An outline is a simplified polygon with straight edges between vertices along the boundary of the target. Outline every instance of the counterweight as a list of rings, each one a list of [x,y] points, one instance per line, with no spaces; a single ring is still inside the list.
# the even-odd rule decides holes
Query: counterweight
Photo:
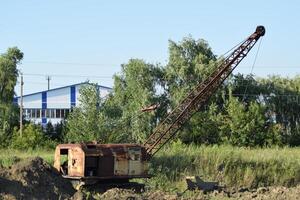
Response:
[[[265,28],[262,26],[258,26],[253,34],[252,34],[241,44],[227,57],[224,60],[206,80],[198,84],[181,102],[175,109],[170,112],[167,116],[157,127],[144,144],[149,159],[163,146],[171,139],[175,136],[176,132],[184,125],[184,123],[190,119],[192,115],[200,109],[216,91],[218,88],[231,73],[246,56],[259,39],[259,38],[265,34]]]

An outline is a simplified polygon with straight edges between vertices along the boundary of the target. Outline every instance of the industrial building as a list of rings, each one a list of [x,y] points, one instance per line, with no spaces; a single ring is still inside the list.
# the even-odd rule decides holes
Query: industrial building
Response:
[[[23,95],[23,111],[25,119],[33,122],[38,124],[39,123],[43,125],[47,124],[49,122],[56,124],[66,117],[73,107],[79,104],[79,98],[80,94],[79,91],[82,86],[89,84],[88,82],[83,82],[81,83],[75,84],[57,88],[25,95]],[[109,94],[112,89],[108,87],[104,86],[98,85],[98,89],[101,97],[103,98]],[[21,102],[20,96],[14,98],[14,102],[20,106]]]

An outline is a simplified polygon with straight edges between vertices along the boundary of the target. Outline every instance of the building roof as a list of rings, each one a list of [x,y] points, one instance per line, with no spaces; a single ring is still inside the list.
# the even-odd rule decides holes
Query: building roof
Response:
[[[23,97],[29,96],[45,92],[53,91],[66,88],[79,85],[86,84],[92,84],[87,81],[85,82],[83,82],[75,84],[64,86],[60,87],[47,90],[42,91],[29,94],[23,95]],[[99,89],[100,88],[111,90],[112,88],[106,86],[98,85]],[[20,96],[15,96],[17,97],[13,97],[16,99],[20,98]]]

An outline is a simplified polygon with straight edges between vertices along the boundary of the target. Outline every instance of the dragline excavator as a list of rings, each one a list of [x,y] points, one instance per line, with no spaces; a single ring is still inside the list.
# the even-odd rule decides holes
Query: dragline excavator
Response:
[[[134,178],[146,178],[150,177],[147,168],[149,160],[167,143],[171,140],[182,126],[190,119],[193,114],[203,107],[208,100],[216,91],[223,82],[246,56],[256,43],[265,33],[265,28],[262,26],[257,26],[256,30],[252,34],[230,53],[205,81],[198,84],[181,102],[177,107],[170,112],[164,120],[162,120],[144,144],[102,144],[94,143],[60,144],[56,147],[54,162],[54,167],[61,173],[63,177],[86,184],[90,184],[98,182],[104,182],[125,183]]]

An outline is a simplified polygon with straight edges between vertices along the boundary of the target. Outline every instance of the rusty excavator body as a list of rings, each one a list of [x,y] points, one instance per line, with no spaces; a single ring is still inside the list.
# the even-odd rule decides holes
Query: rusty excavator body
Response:
[[[134,178],[146,178],[150,177],[147,166],[150,159],[167,143],[171,140],[182,126],[190,119],[193,114],[201,109],[224,81],[247,55],[252,48],[256,43],[265,33],[265,28],[262,26],[257,26],[256,30],[245,40],[228,55],[206,80],[200,83],[181,101],[177,107],[167,114],[167,115],[154,130],[144,144],[105,144],[89,143],[67,144],[59,144],[55,149],[54,167],[66,178],[79,181],[85,184],[92,184],[98,182],[110,182],[125,183]]]

